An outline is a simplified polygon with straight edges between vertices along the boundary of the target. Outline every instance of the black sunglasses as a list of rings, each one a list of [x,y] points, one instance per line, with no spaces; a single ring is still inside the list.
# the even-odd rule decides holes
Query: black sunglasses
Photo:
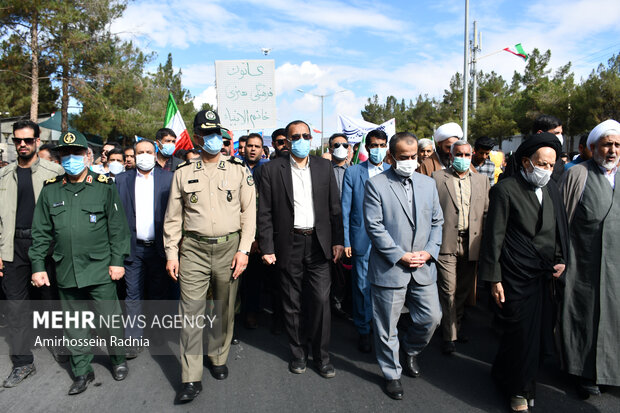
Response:
[[[311,135],[309,133],[306,133],[302,134],[295,134],[291,135],[291,139],[292,141],[296,141],[302,138],[306,140],[310,140],[311,139]]]
[[[334,143],[333,146],[335,148],[339,148],[341,146],[345,148],[346,149],[348,149],[349,145],[348,143]]]
[[[19,145],[22,142],[26,143],[28,145],[32,145],[34,142],[36,138],[19,138],[13,137],[12,140],[15,145]]]
[[[227,140],[223,142],[223,146],[230,146],[230,141]]]
[[[276,145],[284,145],[286,143],[286,139],[278,139],[274,142],[276,142]]]

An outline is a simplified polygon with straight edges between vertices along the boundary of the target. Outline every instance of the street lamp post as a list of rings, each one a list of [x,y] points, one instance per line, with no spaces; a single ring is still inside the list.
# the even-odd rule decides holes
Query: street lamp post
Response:
[[[347,89],[340,90],[329,94],[322,94],[324,95],[310,93],[298,88],[297,91],[303,94],[306,94],[321,98],[321,149],[323,154],[325,151],[323,147],[324,141],[324,101],[325,97],[332,96],[336,94],[341,93],[348,91]]]

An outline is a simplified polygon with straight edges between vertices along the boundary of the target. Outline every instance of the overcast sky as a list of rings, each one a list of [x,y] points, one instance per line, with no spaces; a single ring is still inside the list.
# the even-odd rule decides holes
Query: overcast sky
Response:
[[[269,57],[276,63],[277,116],[279,128],[294,119],[304,119],[320,130],[320,99],[296,90],[300,89],[315,94],[328,94],[345,90],[325,99],[325,134],[336,132],[338,113],[359,118],[368,97],[377,93],[382,101],[389,95],[408,100],[423,94],[440,98],[453,73],[463,71],[464,1],[436,0],[432,1],[402,0],[385,1],[287,0],[181,0],[175,1],[137,0],[129,5],[123,17],[113,25],[113,30],[146,50],[158,53],[155,65],[166,60],[167,53],[172,53],[174,66],[183,70],[183,85],[190,90],[198,107],[203,102],[216,103],[214,60],[263,59],[261,48],[272,48]],[[577,77],[585,77],[600,63],[605,63],[615,53],[620,52],[620,0],[548,0],[528,1],[470,0],[470,22],[477,20],[482,36],[482,56],[521,42],[527,53],[535,48],[552,51],[551,66],[556,68],[571,61]],[[480,60],[478,68],[486,72],[495,71],[510,81],[515,70],[522,71],[525,64],[521,59],[504,52]]]

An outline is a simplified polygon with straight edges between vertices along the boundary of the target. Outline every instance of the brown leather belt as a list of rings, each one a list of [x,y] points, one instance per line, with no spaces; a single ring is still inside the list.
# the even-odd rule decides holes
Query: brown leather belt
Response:
[[[313,235],[315,230],[314,228],[294,228],[293,231],[294,233],[306,236]]]

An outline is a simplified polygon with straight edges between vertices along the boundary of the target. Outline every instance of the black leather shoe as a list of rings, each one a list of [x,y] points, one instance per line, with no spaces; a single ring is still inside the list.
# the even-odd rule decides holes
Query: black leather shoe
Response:
[[[404,364],[403,367],[404,372],[408,375],[412,377],[419,377],[420,375],[420,370],[419,366],[417,362],[417,356],[411,355],[406,355],[406,359]]]
[[[213,365],[211,365],[210,371],[212,376],[216,379],[219,380],[225,380],[228,376],[228,369],[226,365],[217,366]]]
[[[94,372],[90,371],[88,374],[77,376],[74,380],[69,390],[68,395],[76,395],[81,393],[85,391],[88,387],[89,383],[93,381],[95,377]]]
[[[126,362],[116,365],[112,365],[112,370],[113,376],[116,381],[121,381],[125,379],[127,377],[128,373],[128,367]]]
[[[384,389],[387,395],[393,399],[398,400],[402,400],[403,396],[403,388],[400,379],[394,380],[386,380]]]
[[[196,398],[198,394],[202,391],[202,386],[200,381],[194,382],[183,383],[183,388],[178,394],[176,399],[180,402],[189,402]]]
[[[335,369],[331,363],[319,364],[321,363],[316,363],[315,366],[319,374],[324,378],[331,378],[335,377],[336,373]]]
[[[36,369],[34,364],[27,364],[27,365],[16,367],[12,370],[9,376],[5,379],[3,383],[3,387],[7,388],[11,388],[16,386],[28,377],[36,373]]]
[[[306,365],[307,363],[306,359],[297,359],[293,358],[289,363],[289,371],[295,374],[301,374],[305,373],[306,369]]]
[[[447,355],[451,355],[452,354],[456,351],[456,347],[454,341],[443,341],[441,349],[443,354]]]
[[[370,335],[371,334],[360,334],[358,342],[358,350],[363,353],[370,353],[372,350]]]

